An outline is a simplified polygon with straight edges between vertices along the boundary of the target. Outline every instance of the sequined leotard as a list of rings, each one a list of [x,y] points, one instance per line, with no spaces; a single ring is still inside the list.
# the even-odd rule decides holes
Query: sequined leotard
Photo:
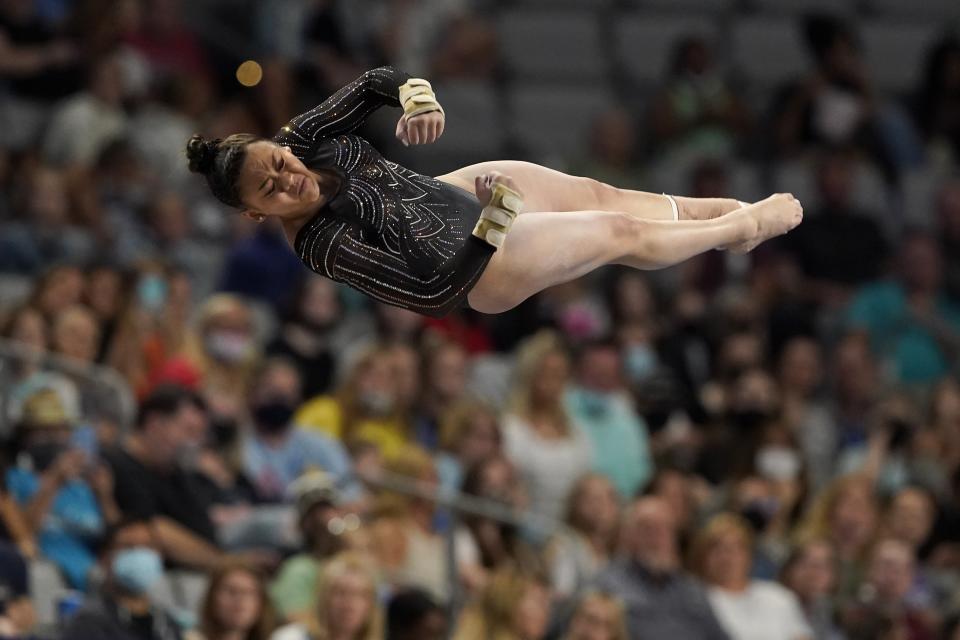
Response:
[[[274,138],[274,142],[288,147],[308,168],[333,170],[341,177],[341,185],[334,198],[298,232],[294,245],[296,253],[312,271],[349,285],[378,300],[438,318],[460,306],[486,267],[494,248],[471,234],[482,207],[473,193],[386,161],[368,141],[350,133],[381,105],[399,106],[399,88],[410,76],[387,66],[370,70],[313,109],[294,118]]]

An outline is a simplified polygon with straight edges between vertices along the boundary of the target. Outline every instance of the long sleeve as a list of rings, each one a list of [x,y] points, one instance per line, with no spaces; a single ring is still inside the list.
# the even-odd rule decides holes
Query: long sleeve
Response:
[[[391,67],[379,67],[365,72],[354,81],[340,89],[316,107],[295,117],[274,137],[274,141],[294,148],[307,149],[321,139],[348,133],[356,129],[377,109],[386,105],[399,107],[399,87],[411,77],[407,74]]]
[[[478,279],[494,251],[493,247],[472,236],[453,259],[453,264],[432,274],[415,274],[404,260],[364,241],[359,226],[336,218],[317,218],[299,234],[296,251],[313,271],[337,281],[345,283],[380,301],[409,309],[428,316],[441,317],[455,309]]]

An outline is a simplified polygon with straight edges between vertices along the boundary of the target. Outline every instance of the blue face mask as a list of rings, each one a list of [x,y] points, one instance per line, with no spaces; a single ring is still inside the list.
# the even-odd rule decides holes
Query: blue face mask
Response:
[[[136,547],[119,551],[114,557],[112,564],[113,577],[120,586],[134,594],[141,595],[146,593],[163,576],[163,565],[160,555],[152,549],[144,547]]]
[[[149,274],[141,278],[138,284],[137,293],[140,304],[148,311],[153,312],[159,312],[163,307],[166,301],[167,295],[167,283],[161,276],[154,274]]]
[[[653,348],[646,344],[635,344],[626,349],[624,365],[629,379],[633,382],[638,382],[643,380],[653,374],[657,366],[657,357]]]
[[[598,418],[604,415],[608,408],[608,399],[606,394],[601,393],[588,389],[579,389],[580,406],[585,415],[594,418]]]

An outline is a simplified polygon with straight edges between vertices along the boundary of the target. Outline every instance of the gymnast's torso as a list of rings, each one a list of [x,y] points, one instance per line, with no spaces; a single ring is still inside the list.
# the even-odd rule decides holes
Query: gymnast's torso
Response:
[[[475,195],[456,186],[415,172],[385,159],[367,140],[352,133],[376,108],[385,105],[399,106],[398,89],[410,77],[390,67],[370,70],[312,110],[296,117],[273,138],[274,142],[287,147],[312,171],[328,170],[339,176],[339,187],[320,211],[297,232],[293,249],[311,270],[356,288],[377,300],[433,316],[442,316],[462,305],[493,253],[493,247],[471,235],[482,208]]]

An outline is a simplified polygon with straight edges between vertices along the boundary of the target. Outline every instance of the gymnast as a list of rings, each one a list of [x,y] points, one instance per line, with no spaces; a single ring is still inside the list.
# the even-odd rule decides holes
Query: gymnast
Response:
[[[765,240],[786,233],[802,221],[802,205],[790,194],[778,194],[753,204],[722,198],[695,199],[620,189],[586,177],[576,177],[523,161],[490,161],[468,166],[435,178],[422,175],[383,158],[369,142],[353,133],[375,109],[385,105],[404,108],[395,132],[404,145],[430,144],[444,132],[444,113],[429,83],[387,66],[368,71],[311,110],[295,117],[270,140],[243,133],[212,141],[195,134],[186,145],[190,170],[204,174],[215,197],[259,222],[270,216],[277,218],[295,252],[310,269],[383,302],[439,318],[464,305],[483,313],[501,313],[542,290],[580,277],[605,264],[621,264],[640,269],[662,269],[714,248],[747,252]]]

